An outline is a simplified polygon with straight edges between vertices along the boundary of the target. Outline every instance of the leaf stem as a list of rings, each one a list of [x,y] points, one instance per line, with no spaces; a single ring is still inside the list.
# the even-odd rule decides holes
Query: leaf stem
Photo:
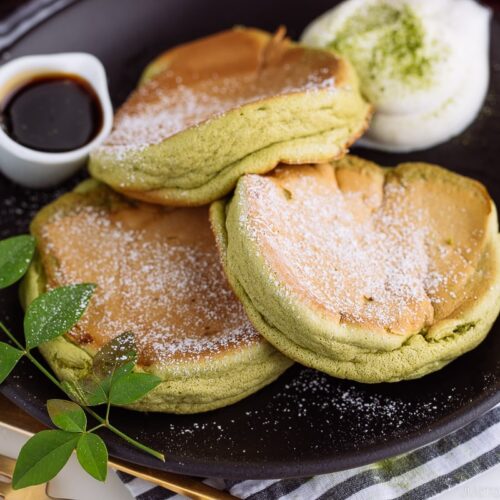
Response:
[[[87,406],[80,406],[99,423],[97,427],[105,427],[118,436],[130,444],[164,462],[165,458],[163,454],[154,450],[130,437],[112,425],[109,421],[109,413],[110,405],[108,401],[108,406],[106,414],[106,418],[104,418]],[[59,380],[42,365],[15,337],[0,320],[0,328],[16,345],[33,364],[52,382],[63,392],[67,394]]]
[[[100,428],[105,427],[105,424],[102,424],[102,423],[92,428],[87,430],[86,432],[89,433],[91,433],[99,429]]]
[[[16,338],[8,329],[3,322],[0,321],[0,328],[19,349],[26,353],[26,349],[25,348]]]
[[[130,444],[164,462],[165,462],[165,456],[161,453],[154,450],[131,438],[115,427],[109,423],[105,426],[114,433],[119,436]]]
[[[107,403],[105,419],[106,423],[109,424],[109,420],[110,410],[111,404],[109,400],[108,399]]]
[[[25,354],[28,359],[48,378],[61,390],[65,393],[67,393],[66,392],[61,384],[58,379],[43,366],[29,351],[25,350]]]

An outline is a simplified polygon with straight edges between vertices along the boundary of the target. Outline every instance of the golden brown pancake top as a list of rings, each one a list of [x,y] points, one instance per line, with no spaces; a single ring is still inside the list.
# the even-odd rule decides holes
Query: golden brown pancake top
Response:
[[[257,342],[261,339],[249,322],[241,306],[226,283],[216,250],[206,208],[184,209],[168,209],[141,203],[120,203],[112,208],[72,203],[69,210],[64,206],[44,223],[37,235],[49,287],[85,282],[96,283],[98,286],[90,305],[79,324],[69,335],[75,342],[97,348],[122,332],[131,331],[135,333],[138,344],[140,363],[146,365],[157,362],[169,362],[213,356]]]
[[[345,76],[345,64],[330,53],[293,44],[279,31],[274,38],[262,31],[249,29],[236,29],[219,33],[175,48],[160,57],[152,66],[163,69],[135,91],[116,114],[114,130],[102,147],[116,153],[133,149],[138,150],[159,142],[181,131],[248,103],[264,100],[275,96],[322,89],[335,90],[336,86],[344,84]]]
[[[446,317],[466,298],[466,284],[474,272],[487,242],[492,203],[484,188],[478,182],[456,176],[450,181],[451,174],[439,168],[421,164],[391,170],[379,168],[368,162],[348,160],[336,168],[329,165],[280,168],[267,176],[248,175],[240,185],[246,216],[242,221],[264,260],[269,264],[274,279],[285,285],[284,293],[291,293],[322,314],[335,324],[357,325],[373,332],[383,331],[400,335],[413,334]]]

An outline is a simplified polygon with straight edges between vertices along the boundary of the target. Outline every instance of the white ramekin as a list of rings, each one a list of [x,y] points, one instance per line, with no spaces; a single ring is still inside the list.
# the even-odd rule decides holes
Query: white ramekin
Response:
[[[100,102],[103,114],[102,127],[97,136],[90,142],[84,146],[75,150],[59,153],[42,152],[25,147],[14,141],[0,128],[0,170],[12,180],[24,186],[32,188],[42,188],[55,185],[71,175],[86,162],[89,152],[103,141],[112,128],[113,118],[113,112],[108,90],[105,70],[101,62],[91,54],[74,52],[49,55],[38,55],[21,57],[13,60],[0,67],[0,101],[17,87],[34,76],[55,73],[64,73],[76,75],[87,81],[93,88]]]

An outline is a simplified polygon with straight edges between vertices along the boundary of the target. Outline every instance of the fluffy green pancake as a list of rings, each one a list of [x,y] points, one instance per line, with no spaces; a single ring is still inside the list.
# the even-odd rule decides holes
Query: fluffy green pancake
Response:
[[[239,177],[246,173],[264,173],[270,171],[280,162],[290,164],[315,163],[341,157],[347,149],[366,129],[371,113],[371,107],[360,95],[356,73],[347,61],[321,49],[306,48],[283,38],[281,31],[274,36],[260,30],[236,28],[173,49],[162,55],[147,68],[138,88],[116,114],[114,128],[106,142],[91,155],[89,169],[93,176],[131,197],[160,204],[180,206],[202,205],[222,197],[233,189]]]
[[[138,371],[153,373],[164,380],[160,385],[140,401],[130,407],[136,410],[181,413],[194,413],[222,407],[240,400],[276,379],[291,363],[255,331],[240,304],[229,288],[221,268],[206,208],[166,208],[128,200],[96,181],[86,181],[74,191],[64,195],[40,211],[33,221],[31,229],[37,241],[38,258],[29,270],[22,287],[22,298],[25,306],[47,289],[74,283],[88,282],[97,283],[97,289],[86,312],[76,327],[64,336],[41,346],[40,350],[58,377],[64,381],[83,378],[91,369],[93,356],[100,347],[122,332],[131,331],[135,334],[138,347]]]
[[[429,164],[409,163],[393,168],[383,168],[354,156],[332,164],[279,168],[267,176],[248,175],[241,178],[231,199],[211,204],[211,219],[227,276],[257,330],[284,354],[299,362],[338,377],[369,383],[386,382],[416,378],[439,369],[460,355],[474,348],[485,338],[500,310],[500,246],[496,208],[481,183]]]

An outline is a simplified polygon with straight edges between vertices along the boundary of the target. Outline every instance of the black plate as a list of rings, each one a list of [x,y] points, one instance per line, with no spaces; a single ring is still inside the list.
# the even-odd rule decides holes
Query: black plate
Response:
[[[486,341],[479,347],[439,372],[416,381],[393,384],[365,385],[335,379],[297,365],[269,387],[233,406],[204,414],[188,416],[154,414],[144,415],[117,409],[113,411],[113,419],[120,428],[167,455],[167,462],[163,464],[129,447],[112,435],[105,435],[111,454],[136,463],[186,474],[232,478],[268,478],[304,476],[335,471],[365,464],[419,447],[467,424],[500,401],[500,325],[498,321]],[[133,87],[141,70],[152,57],[172,45],[238,24],[252,25],[271,30],[284,23],[293,37],[298,37],[307,22],[333,5],[331,0],[288,1],[280,6],[267,0],[238,1],[172,0],[83,0],[66,9],[34,30],[8,50],[5,58],[35,53],[82,50],[96,54],[106,65],[114,105],[122,102]],[[493,23],[492,85],[485,107],[473,126],[459,138],[427,151],[406,155],[391,155],[361,150],[361,154],[387,165],[416,159],[438,163],[478,179],[486,184],[496,202],[500,204],[500,171],[496,163],[500,157],[500,124],[497,94],[500,89],[500,25],[497,18]],[[29,221],[38,208],[75,184],[79,176],[57,190],[38,192],[22,189],[0,178],[0,238],[27,231]],[[42,422],[48,423],[43,402],[60,394],[27,363],[22,362],[0,391]],[[22,322],[16,291],[11,289],[0,294],[0,316],[19,334]]]

